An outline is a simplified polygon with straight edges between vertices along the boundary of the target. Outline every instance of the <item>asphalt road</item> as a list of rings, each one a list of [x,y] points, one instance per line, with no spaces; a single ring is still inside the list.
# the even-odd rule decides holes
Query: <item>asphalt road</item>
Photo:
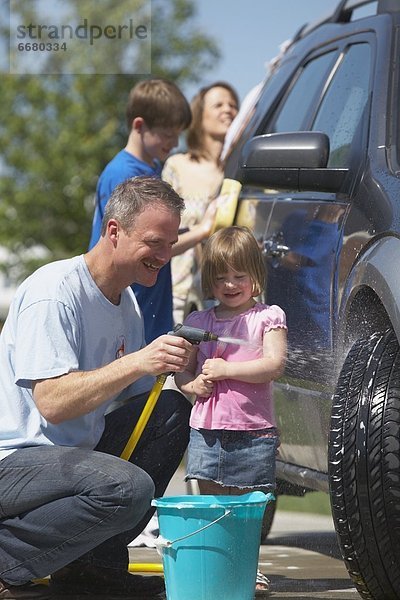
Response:
[[[267,543],[260,546],[259,569],[268,576],[271,582],[271,599],[289,598],[318,600],[327,599],[356,600],[360,598],[348,575],[340,556],[332,521],[330,517],[300,513],[292,513],[277,510]],[[154,548],[130,548],[130,559],[132,563],[160,563],[160,558]],[[167,490],[167,495],[179,495],[187,493],[182,480],[182,474],[178,472]]]

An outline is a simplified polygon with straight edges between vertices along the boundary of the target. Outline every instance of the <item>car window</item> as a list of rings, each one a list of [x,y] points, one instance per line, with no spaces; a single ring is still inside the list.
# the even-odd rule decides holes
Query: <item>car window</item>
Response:
[[[348,47],[322,101],[312,127],[313,131],[324,131],[330,138],[330,155],[328,167],[349,167],[349,158],[351,145],[367,103],[369,95],[371,64],[371,49],[368,43],[359,43]]]
[[[276,119],[272,126],[268,130],[269,133],[273,132],[280,133],[278,132],[298,131],[303,129],[311,106],[315,102],[315,98],[322,88],[326,80],[329,67],[333,62],[336,52],[331,51],[309,61],[301,70],[295,83],[290,90]]]

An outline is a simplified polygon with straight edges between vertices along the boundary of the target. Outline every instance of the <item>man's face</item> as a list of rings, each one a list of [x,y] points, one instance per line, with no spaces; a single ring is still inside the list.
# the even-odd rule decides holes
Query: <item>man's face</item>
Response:
[[[156,282],[159,271],[171,258],[172,247],[177,242],[180,217],[163,205],[149,205],[137,218],[132,231],[127,234],[120,229],[119,232],[115,258],[119,274],[124,281],[125,288],[133,283],[138,283],[148,287],[153,286]]]

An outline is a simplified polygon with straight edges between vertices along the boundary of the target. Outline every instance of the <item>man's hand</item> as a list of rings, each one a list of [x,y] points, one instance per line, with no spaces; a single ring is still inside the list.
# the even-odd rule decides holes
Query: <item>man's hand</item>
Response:
[[[163,373],[176,372],[180,372],[184,370],[188,364],[191,351],[193,346],[190,342],[181,337],[172,335],[162,335],[147,346],[139,351],[144,370],[147,374],[156,375]]]

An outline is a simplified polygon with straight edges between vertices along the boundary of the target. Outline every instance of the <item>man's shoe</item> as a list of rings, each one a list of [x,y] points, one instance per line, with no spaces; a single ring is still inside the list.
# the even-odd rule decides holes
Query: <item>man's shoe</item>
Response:
[[[31,582],[18,586],[14,586],[0,580],[0,600],[47,600],[51,598],[51,595],[48,586]]]
[[[52,574],[50,580],[50,589],[55,595],[66,596],[91,595],[98,598],[105,597],[109,600],[113,599],[154,600],[164,597],[165,590],[164,579],[160,576],[146,576],[134,575],[123,569],[100,568],[75,561],[75,562]]]

